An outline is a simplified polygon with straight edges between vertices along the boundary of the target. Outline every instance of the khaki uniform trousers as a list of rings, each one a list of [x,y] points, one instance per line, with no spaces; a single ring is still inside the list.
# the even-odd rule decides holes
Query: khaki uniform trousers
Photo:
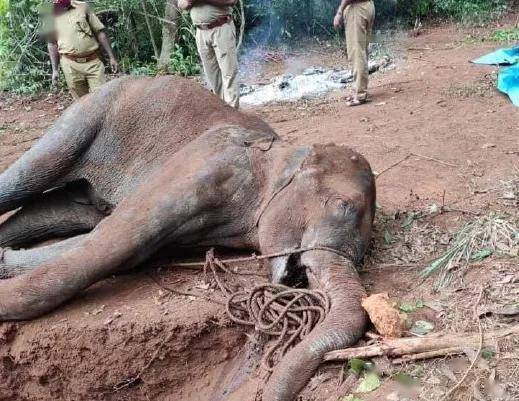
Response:
[[[70,92],[74,99],[77,99],[95,90],[106,82],[104,70],[105,70],[104,64],[99,58],[83,63],[79,63],[63,56],[60,60],[61,67]]]
[[[236,42],[236,28],[232,21],[221,26],[209,30],[197,29],[196,36],[197,47],[200,55],[206,79],[211,89],[222,99],[228,104],[235,108],[239,108],[239,97],[238,66]]]
[[[365,100],[367,97],[367,92],[369,76],[368,61],[368,47],[373,27],[375,16],[375,7],[373,1],[371,0],[351,4],[346,7],[343,14],[344,18],[348,59],[352,65],[352,70],[354,81],[354,89],[359,100]]]

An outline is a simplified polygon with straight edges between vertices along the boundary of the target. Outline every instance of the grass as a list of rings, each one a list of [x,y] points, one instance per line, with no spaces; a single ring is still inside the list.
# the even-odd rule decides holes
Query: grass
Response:
[[[506,181],[501,181],[498,190],[500,191],[499,198],[502,202],[510,206],[514,207],[519,207],[519,167],[514,176],[510,180]]]
[[[478,35],[470,34],[466,36],[462,42],[466,44],[475,44],[488,42],[507,43],[511,43],[519,41],[519,25],[518,27],[497,29],[487,34],[482,34]]]
[[[454,270],[474,262],[483,260],[495,254],[499,254],[513,256],[517,256],[517,251],[519,247],[519,226],[509,218],[495,214],[491,214],[479,218],[465,225],[455,236],[449,249],[445,252],[422,271],[422,277],[428,277],[434,274],[439,274],[437,282],[437,288],[441,288],[450,282],[451,274]]]
[[[514,27],[516,28],[498,29],[496,30],[489,35],[488,40],[498,42],[509,42],[518,41],[519,39],[519,27]]]

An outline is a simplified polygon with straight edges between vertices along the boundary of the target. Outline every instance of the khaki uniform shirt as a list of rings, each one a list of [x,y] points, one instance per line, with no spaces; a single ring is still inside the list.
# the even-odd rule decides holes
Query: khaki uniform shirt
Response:
[[[78,55],[92,52],[98,49],[99,45],[95,35],[105,27],[85,2],[73,1],[70,9],[62,14],[55,17],[52,28],[55,33],[57,38],[58,50],[60,54],[71,54]]]
[[[210,23],[216,20],[221,17],[232,14],[232,6],[224,6],[220,7],[206,4],[202,5],[197,5],[195,4],[190,11],[191,19],[195,25],[206,24]]]

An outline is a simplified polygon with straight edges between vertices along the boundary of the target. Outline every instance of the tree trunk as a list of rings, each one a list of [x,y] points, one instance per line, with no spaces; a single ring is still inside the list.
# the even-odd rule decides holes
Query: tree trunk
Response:
[[[145,20],[148,30],[150,38],[151,43],[154,51],[154,55],[157,60],[159,57],[159,52],[155,40],[151,23],[149,18],[149,14],[147,13],[146,4],[146,0],[140,0]]]
[[[179,11],[177,3],[177,0],[168,0],[165,6],[164,19],[162,29],[162,43],[160,56],[158,62],[158,68],[166,72],[169,70],[169,62],[177,40]]]

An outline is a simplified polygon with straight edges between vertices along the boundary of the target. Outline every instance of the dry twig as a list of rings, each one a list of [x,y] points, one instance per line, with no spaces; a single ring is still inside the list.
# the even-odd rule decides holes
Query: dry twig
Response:
[[[481,354],[484,344],[484,338],[482,326],[479,316],[478,311],[478,307],[482,299],[484,291],[484,287],[481,287],[478,298],[475,304],[473,309],[474,319],[477,321],[479,333],[479,343],[477,352],[474,358],[469,367],[464,374],[460,380],[442,397],[440,401],[447,401],[450,397],[464,382],[474,367]]]
[[[412,156],[413,156],[427,160],[433,161],[440,164],[454,168],[459,166],[446,162],[439,159],[423,155],[412,152],[410,152],[410,153],[400,160],[394,163],[380,172],[376,175],[376,178],[379,178],[381,175],[397,166],[407,160]]]

